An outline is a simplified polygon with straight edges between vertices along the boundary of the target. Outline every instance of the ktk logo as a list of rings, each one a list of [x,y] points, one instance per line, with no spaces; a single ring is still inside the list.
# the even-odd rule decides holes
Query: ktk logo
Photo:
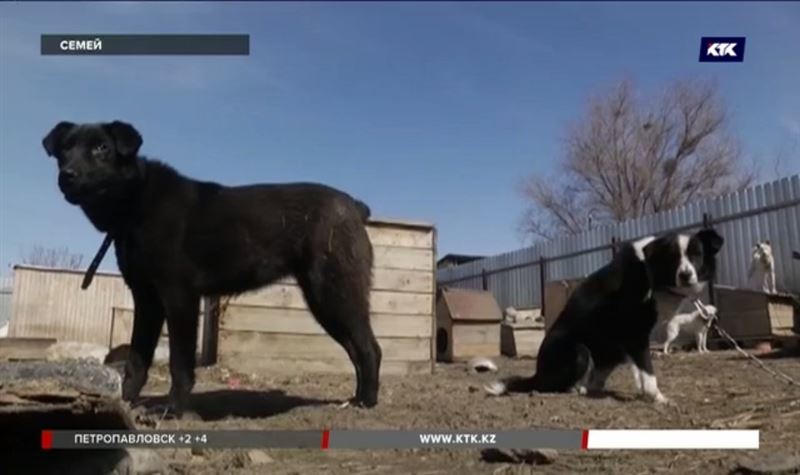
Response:
[[[710,56],[726,56],[737,57],[735,50],[737,43],[711,43],[708,48],[706,54]]]
[[[742,62],[744,58],[745,42],[745,37],[702,37],[699,62]]]

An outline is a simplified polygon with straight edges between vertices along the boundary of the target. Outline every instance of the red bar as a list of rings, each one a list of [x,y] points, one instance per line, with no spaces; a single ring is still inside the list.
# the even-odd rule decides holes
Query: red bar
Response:
[[[582,435],[581,449],[583,450],[587,450],[588,449],[589,431],[587,430],[583,430]]]
[[[52,439],[53,435],[51,430],[42,430],[41,435],[41,448],[44,450],[48,450],[52,449],[52,444],[53,446]]]
[[[323,430],[321,444],[321,449],[325,450],[329,448],[330,431],[328,430]]]

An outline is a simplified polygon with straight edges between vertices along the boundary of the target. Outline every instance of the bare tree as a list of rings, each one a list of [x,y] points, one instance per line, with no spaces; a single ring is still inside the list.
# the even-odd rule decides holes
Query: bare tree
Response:
[[[35,245],[27,254],[23,255],[21,261],[25,264],[45,267],[49,267],[71,269],[80,269],[84,256],[81,254],[71,253],[67,247],[59,248],[46,248],[40,245]]]
[[[773,171],[774,179],[777,179],[784,175],[787,163],[792,163],[796,158],[800,149],[800,134],[789,138],[782,144],[778,148],[773,159]]]
[[[727,117],[713,83],[678,81],[651,104],[639,100],[632,82],[625,80],[609,93],[591,100],[584,118],[568,131],[558,177],[532,176],[521,185],[520,192],[530,204],[522,219],[520,230],[527,237],[551,239],[559,235],[580,233],[593,226],[632,218],[681,206],[699,198],[740,189],[751,183],[755,175],[743,162],[738,143],[726,130]]]

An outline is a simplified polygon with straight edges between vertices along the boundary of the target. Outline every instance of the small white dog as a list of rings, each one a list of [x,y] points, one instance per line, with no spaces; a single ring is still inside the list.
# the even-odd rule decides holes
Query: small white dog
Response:
[[[749,278],[754,281],[756,286],[760,286],[761,290],[766,293],[776,293],[775,270],[775,266],[774,257],[770,241],[766,240],[758,243],[752,247],[752,251],[751,262],[749,270]]]
[[[516,323],[519,316],[519,312],[512,306],[508,306],[504,311],[504,320],[508,323]]]
[[[695,309],[692,311],[684,311],[680,310],[671,318],[666,327],[666,337],[663,350],[664,354],[669,354],[669,346],[679,335],[681,331],[694,334],[699,353],[707,353],[707,336],[711,325],[717,317],[717,308],[712,305],[704,305],[706,317],[702,315],[699,309]],[[685,305],[681,305],[682,310]]]

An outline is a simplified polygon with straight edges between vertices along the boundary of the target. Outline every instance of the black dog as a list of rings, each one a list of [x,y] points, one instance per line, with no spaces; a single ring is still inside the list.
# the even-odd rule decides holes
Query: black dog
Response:
[[[365,226],[371,211],[365,204],[336,189],[313,183],[273,184],[232,187],[186,178],[165,164],[137,156],[143,139],[131,124],[118,122],[78,125],[62,121],[42,140],[46,152],[58,159],[60,189],[69,203],[80,206],[93,225],[113,238],[118,265],[134,299],[134,322],[130,356],[126,364],[123,392],[125,401],[137,398],[145,382],[164,320],[169,332],[171,377],[170,408],[177,416],[184,412],[194,381],[196,343],[200,298],[204,295],[234,294],[256,289],[290,274],[295,277],[316,320],[346,351],[355,366],[358,385],[353,403],[368,407],[377,404],[381,350],[371,329],[369,309],[373,251]]]
[[[686,297],[698,294],[713,276],[716,268],[716,255],[723,245],[724,239],[713,230],[703,230],[692,236],[679,234],[641,240],[622,246],[612,262],[590,275],[572,294],[563,310],[546,334],[538,353],[535,376],[528,378],[515,378],[487,385],[486,390],[495,395],[511,392],[565,392],[575,389],[582,393],[602,391],[607,378],[616,367],[627,361],[633,362],[634,377],[638,388],[657,402],[668,402],[658,388],[649,350],[649,337],[658,318],[659,308],[669,303],[675,308]]]

